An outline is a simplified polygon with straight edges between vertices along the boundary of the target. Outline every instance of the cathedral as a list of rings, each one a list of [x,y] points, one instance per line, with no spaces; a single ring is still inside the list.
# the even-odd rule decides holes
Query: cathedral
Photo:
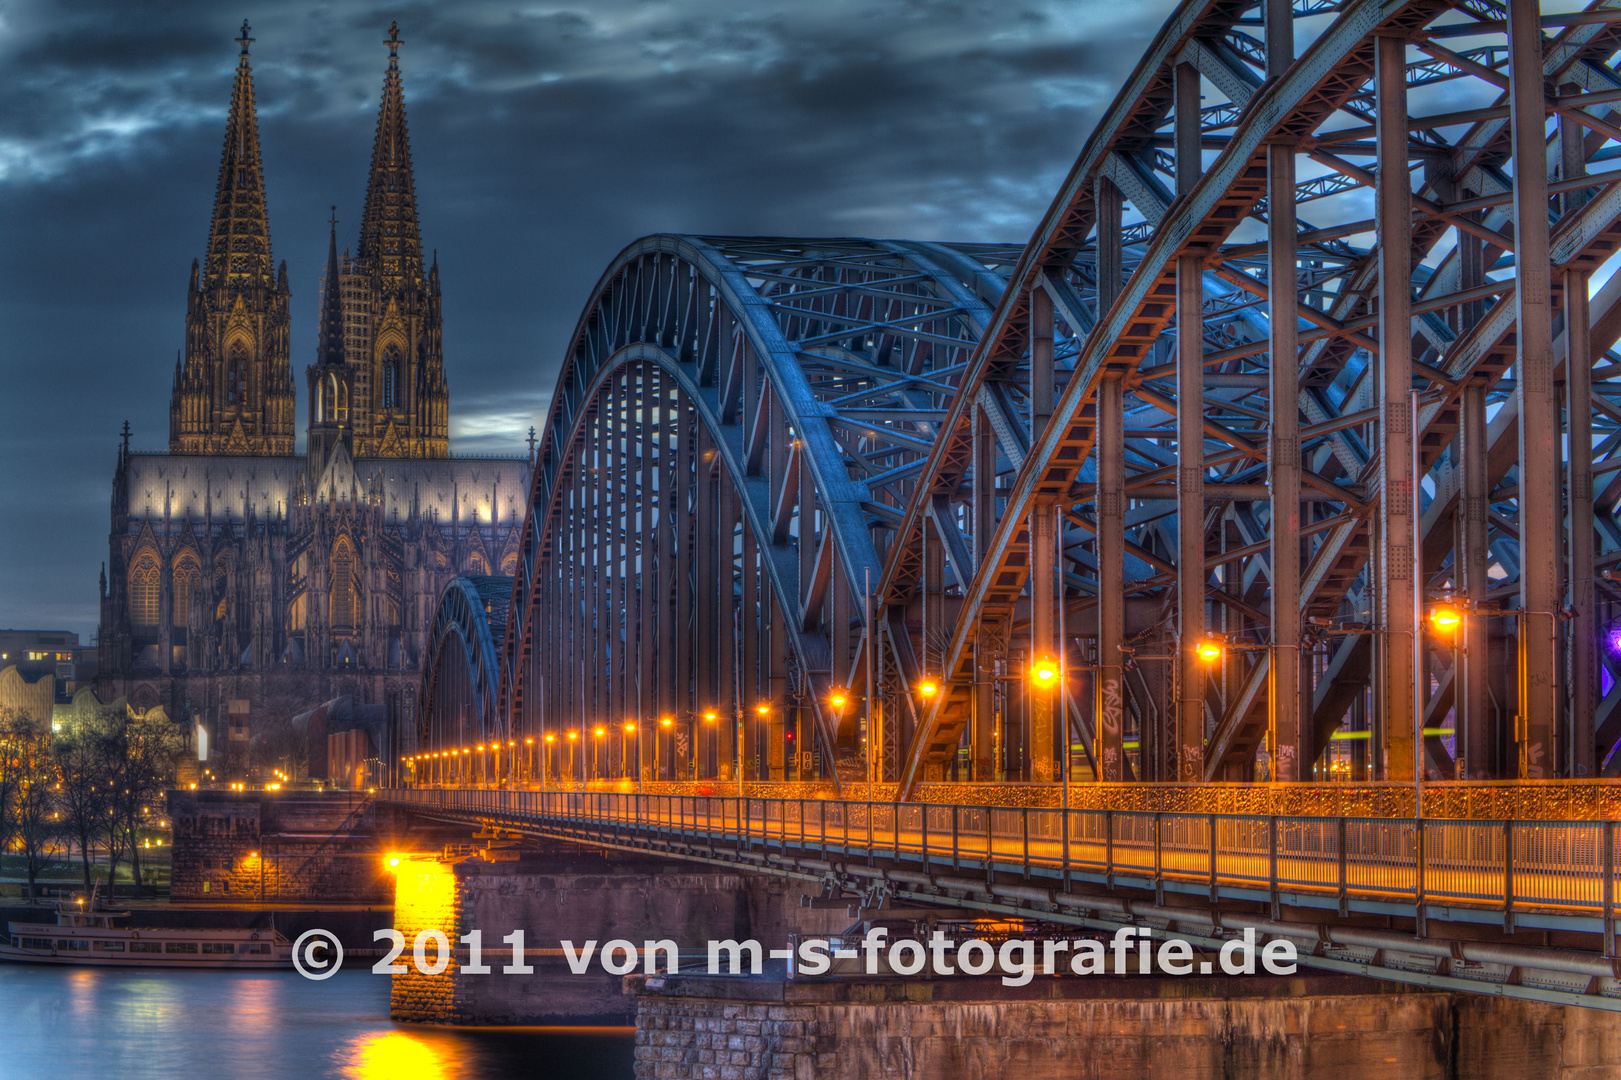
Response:
[[[449,410],[441,330],[441,282],[436,258],[425,265],[398,58],[399,32],[393,27],[356,252],[338,254],[335,217],[319,294],[319,330],[307,385],[306,454],[295,451],[296,398],[288,325],[292,296],[286,264],[273,261],[247,30],[244,23],[205,258],[191,265],[183,344],[174,370],[167,453],[131,450],[127,424],[114,475],[109,558],[101,583],[98,696],[196,721],[216,752],[246,751],[257,730],[343,694],[358,704],[386,706],[397,731],[408,732],[438,593],[453,576],[513,574],[531,469],[530,457],[453,457],[449,450]]]

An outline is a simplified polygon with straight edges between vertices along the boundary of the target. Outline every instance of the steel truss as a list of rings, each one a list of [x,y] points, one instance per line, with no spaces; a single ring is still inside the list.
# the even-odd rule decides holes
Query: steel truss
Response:
[[[1592,167],[1614,154],[1621,75],[1612,67],[1621,3],[1539,20],[1536,4],[1346,2],[1327,19],[1266,3],[1186,3],[1168,22],[1086,147],[1020,260],[951,408],[887,561],[880,594],[891,625],[921,626],[931,593],[946,596],[937,696],[913,699],[918,724],[900,778],[908,795],[926,780],[1072,777],[1198,781],[1326,777],[1413,779],[1419,726],[1431,777],[1594,776],[1621,735],[1621,695],[1599,643],[1617,594],[1599,572],[1621,560],[1616,518],[1621,413],[1606,353],[1621,327],[1621,280],[1612,278],[1588,303],[1589,281],[1621,241],[1621,174]],[[1018,399],[1030,449],[1007,472],[981,430],[981,409],[993,391]],[[1012,679],[1045,654],[1062,659],[1069,690],[1046,698]],[[1455,640],[1424,631],[1423,610],[1444,596],[1464,616]],[[1358,735],[1359,754],[1326,754],[1335,733]]]
[[[1621,680],[1604,648],[1620,594],[1604,575],[1621,562],[1621,355],[1621,276],[1608,277],[1621,235],[1621,95],[1621,0],[1600,0],[1582,13],[1540,16],[1535,2],[1186,2],[1167,22],[1092,136],[1025,250],[836,240],[648,238],[613,261],[581,319],[544,436],[496,696],[507,734],[608,728],[620,738],[594,776],[808,778],[897,783],[904,798],[933,781],[1377,779],[1591,776],[1621,768]],[[1463,618],[1450,637],[1425,630],[1424,610],[1444,598]],[[1062,691],[1039,691],[1030,671],[1052,661]]]
[[[729,777],[800,778],[818,772],[862,780],[862,715],[829,706],[829,691],[865,635],[864,593],[882,574],[882,538],[900,522],[951,396],[1005,282],[998,269],[1018,255],[1013,247],[659,236],[630,246],[608,267],[580,321],[541,445],[503,657],[498,708],[515,737],[591,742],[572,763],[562,751],[535,764],[547,776]]]

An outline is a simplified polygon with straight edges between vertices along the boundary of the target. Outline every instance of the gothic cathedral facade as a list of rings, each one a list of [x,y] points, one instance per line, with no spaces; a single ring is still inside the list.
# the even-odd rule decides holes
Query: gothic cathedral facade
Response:
[[[197,720],[217,748],[248,752],[258,730],[345,693],[358,704],[384,704],[408,733],[437,598],[452,576],[512,575],[530,478],[529,457],[451,457],[438,264],[424,262],[395,29],[390,30],[388,60],[356,253],[338,254],[335,219],[322,282],[315,362],[307,368],[307,452],[296,454],[288,269],[273,261],[247,34],[244,24],[206,255],[191,266],[183,345],[174,374],[168,452],[131,451],[127,425],[114,476],[109,561],[103,576],[99,640],[100,696]]]

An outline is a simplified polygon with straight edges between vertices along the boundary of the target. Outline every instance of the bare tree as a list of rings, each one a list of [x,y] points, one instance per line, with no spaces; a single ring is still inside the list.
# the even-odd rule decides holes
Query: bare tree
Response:
[[[0,852],[10,848],[15,837],[14,799],[20,768],[20,755],[18,745],[17,729],[22,725],[14,711],[9,709],[0,709]]]
[[[102,708],[91,718],[79,722],[67,736],[53,740],[52,750],[60,777],[56,800],[62,831],[79,845],[85,890],[91,890],[91,853],[97,842],[107,833],[108,813],[117,768],[110,758],[113,749],[109,735],[123,709]],[[107,836],[109,847],[114,838]]]
[[[60,832],[54,804],[58,775],[50,748],[50,736],[24,712],[10,712],[0,720],[0,738],[6,742],[14,782],[10,802],[13,837],[24,858],[30,899],[35,898],[38,874],[43,867],[51,841]]]
[[[140,830],[148,808],[173,782],[178,758],[185,748],[180,727],[160,713],[140,718],[122,717],[109,736],[113,764],[111,825],[116,836],[115,849],[128,844],[135,883],[140,884]],[[115,868],[118,858],[116,849],[111,857]]]

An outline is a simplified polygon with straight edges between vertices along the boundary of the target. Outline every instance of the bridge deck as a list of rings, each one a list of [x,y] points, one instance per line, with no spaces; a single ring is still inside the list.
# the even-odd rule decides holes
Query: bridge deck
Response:
[[[1020,914],[1103,925],[1183,924],[1177,934],[1198,942],[1185,923],[1202,919],[1218,946],[1224,930],[1250,924],[1279,936],[1311,938],[1301,962],[1388,978],[1621,1010],[1621,986],[1615,966],[1616,825],[1603,821],[1497,821],[1213,814],[851,802],[840,800],[479,789],[412,789],[378,795],[431,814],[597,844],[659,851],[672,857],[748,864],[748,869],[829,882],[852,892],[875,887],[897,898],[998,911],[1035,904]],[[1534,929],[1584,947],[1556,950],[1479,943],[1483,934]],[[1372,915],[1411,921],[1412,931],[1382,938],[1354,927]],[[1265,903],[1271,919],[1246,921],[1240,912],[1211,917],[1216,906],[1252,908]],[[1197,895],[1212,907],[1203,911],[1175,907],[1166,894]],[[1108,900],[1115,889],[1151,892],[1146,904]],[[1341,931],[1318,925],[1325,919],[1345,921]],[[1537,984],[1535,970],[1563,975]],[[1007,886],[1008,879],[1040,886]]]

